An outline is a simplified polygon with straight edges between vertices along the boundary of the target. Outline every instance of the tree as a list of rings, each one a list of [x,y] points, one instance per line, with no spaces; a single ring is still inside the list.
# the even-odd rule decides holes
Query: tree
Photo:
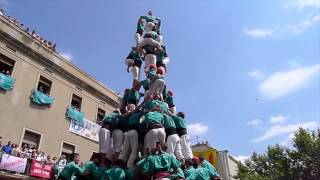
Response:
[[[239,162],[238,167],[238,172],[235,178],[243,180],[320,180],[320,128],[316,131],[310,131],[306,129],[300,128],[294,133],[293,144],[293,148],[291,149],[277,144],[272,146],[268,146],[268,148],[266,152],[262,154],[253,153],[251,157],[243,163]]]

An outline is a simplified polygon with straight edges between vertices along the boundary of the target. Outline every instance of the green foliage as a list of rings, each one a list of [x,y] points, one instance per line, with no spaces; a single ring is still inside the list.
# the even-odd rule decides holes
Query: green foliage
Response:
[[[243,163],[238,163],[238,172],[236,178],[242,180],[320,180],[320,128],[316,131],[311,131],[301,128],[300,128],[294,133],[293,144],[293,149],[278,145],[269,146],[266,153],[261,154],[253,153],[251,157]]]

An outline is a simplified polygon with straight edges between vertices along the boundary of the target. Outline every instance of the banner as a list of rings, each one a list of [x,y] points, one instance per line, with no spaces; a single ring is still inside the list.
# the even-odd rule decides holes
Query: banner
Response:
[[[81,122],[74,120],[71,119],[70,122],[69,131],[71,132],[87,138],[97,142],[99,141],[98,133],[101,127],[101,126],[91,121],[84,118],[82,122]]]
[[[49,164],[44,164],[41,162],[34,160],[32,160],[31,168],[30,169],[30,174],[28,175],[32,176],[44,178],[50,179],[53,173],[53,165]]]
[[[193,155],[198,157],[202,157],[215,166],[217,166],[217,157],[216,150],[214,149],[207,149],[209,150],[199,151],[195,151],[194,150]]]
[[[7,155],[9,154],[2,154],[0,166],[0,169],[4,169],[9,171],[13,171],[23,173],[25,172],[25,170],[27,162],[27,158],[23,158]]]

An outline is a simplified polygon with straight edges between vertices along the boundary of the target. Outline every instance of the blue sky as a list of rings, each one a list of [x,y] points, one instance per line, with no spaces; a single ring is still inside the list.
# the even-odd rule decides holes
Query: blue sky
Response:
[[[151,8],[155,15],[161,18],[164,41],[167,46],[170,59],[167,80],[168,87],[174,91],[177,109],[186,112],[186,119],[189,125],[189,132],[192,136],[192,141],[196,143],[196,136],[200,136],[202,141],[208,140],[211,145],[220,150],[227,149],[233,155],[243,159],[254,151],[263,152],[269,144],[279,143],[290,146],[290,137],[296,128],[300,126],[314,129],[320,125],[320,0],[314,0],[243,0],[239,1],[225,0],[207,0],[193,1],[189,0],[135,1],[78,1],[74,0],[36,1],[0,0],[0,4],[8,14],[16,17],[27,26],[35,30],[46,39],[56,42],[59,53],[109,87],[120,93],[131,84],[131,77],[127,72],[123,62],[134,42],[133,36],[135,31],[137,18]]]

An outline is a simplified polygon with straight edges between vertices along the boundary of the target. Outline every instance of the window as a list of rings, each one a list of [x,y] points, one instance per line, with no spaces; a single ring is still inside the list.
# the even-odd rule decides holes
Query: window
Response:
[[[75,153],[75,145],[70,144],[65,142],[63,142],[62,148],[61,155],[64,155],[65,156],[67,161],[69,162],[70,160],[71,154]]]
[[[76,108],[80,113],[81,110],[82,98],[74,94],[73,93],[71,103],[71,107],[72,107]]]
[[[96,120],[98,121],[96,123],[100,125],[101,125],[102,122],[104,118],[106,113],[105,110],[104,110],[100,108],[98,108],[97,116]]]
[[[50,95],[50,93],[52,85],[52,81],[42,76],[40,76],[39,81],[37,86],[37,90],[45,94]]]
[[[12,74],[15,63],[16,62],[12,60],[1,54],[0,55],[0,73],[4,73],[3,74],[11,76]]]
[[[35,147],[37,150],[39,147],[41,138],[41,134],[36,133],[28,130],[25,130],[23,137],[22,143],[22,147],[25,144],[30,146],[31,147]]]

